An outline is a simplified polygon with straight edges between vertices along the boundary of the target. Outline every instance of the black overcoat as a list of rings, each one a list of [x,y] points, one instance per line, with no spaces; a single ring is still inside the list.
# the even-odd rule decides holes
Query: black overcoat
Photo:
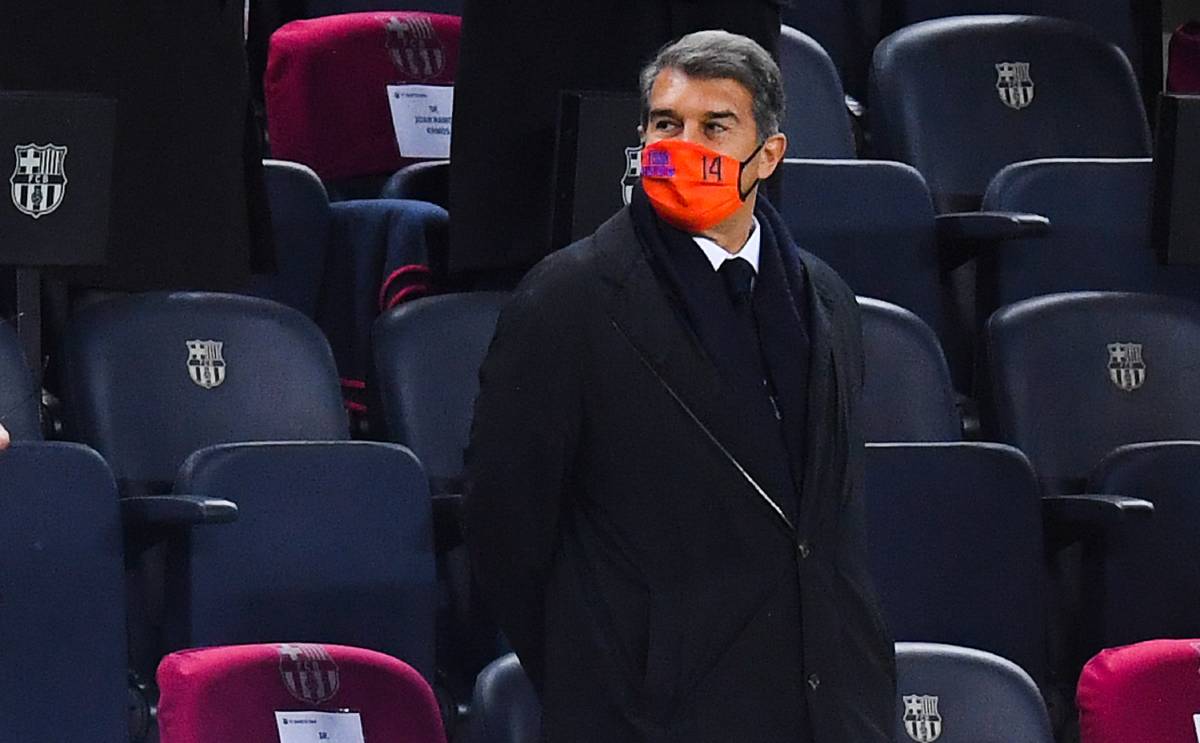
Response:
[[[807,448],[798,521],[791,530],[756,490],[752,448],[757,437],[779,434],[744,420],[718,373],[681,316],[637,239],[628,207],[584,240],[547,257],[526,277],[503,312],[485,364],[468,453],[467,537],[481,590],[543,699],[547,740],[573,741],[797,741],[794,725],[806,708],[817,743],[890,741],[894,695],[894,653],[867,576],[862,491],[862,445],[857,408],[863,377],[860,322],[854,295],[830,268],[782,238],[779,248],[790,271],[805,267],[811,347]]]

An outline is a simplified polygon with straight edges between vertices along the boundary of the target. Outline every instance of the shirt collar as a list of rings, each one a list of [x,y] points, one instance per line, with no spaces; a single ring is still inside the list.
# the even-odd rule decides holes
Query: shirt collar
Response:
[[[736,258],[742,258],[749,262],[756,273],[758,272],[761,241],[761,231],[756,217],[752,217],[751,231],[745,244],[737,253],[731,253],[713,241],[705,237],[697,235],[692,236],[694,241],[700,248],[714,269],[718,271],[722,263],[729,259]]]

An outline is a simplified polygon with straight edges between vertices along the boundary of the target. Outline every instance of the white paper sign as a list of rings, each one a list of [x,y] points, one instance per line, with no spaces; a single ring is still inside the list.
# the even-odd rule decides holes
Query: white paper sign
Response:
[[[280,712],[275,713],[280,743],[364,743],[360,715],[355,712]]]
[[[400,154],[407,158],[431,158],[444,159],[450,156],[451,125],[453,106],[453,86],[401,85],[388,85],[387,89],[392,119]]]
[[[1200,714],[1194,714],[1193,717],[1194,725],[1197,737],[1197,741],[1200,742]]]

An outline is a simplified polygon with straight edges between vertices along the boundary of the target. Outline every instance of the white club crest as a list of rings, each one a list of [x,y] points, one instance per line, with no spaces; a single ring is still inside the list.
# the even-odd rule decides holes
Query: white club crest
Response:
[[[31,144],[15,146],[15,165],[10,180],[12,201],[18,210],[36,219],[49,214],[56,210],[62,203],[67,182],[64,165],[69,148],[52,144],[37,145]]]
[[[1126,392],[1131,392],[1143,386],[1145,382],[1147,372],[1143,357],[1141,344],[1133,343],[1112,343],[1107,346],[1109,355],[1108,370],[1110,379],[1115,386]]]
[[[621,182],[623,203],[628,206],[631,202],[633,190],[640,178],[641,172],[641,156],[642,146],[625,148],[626,167]]]
[[[1034,84],[1030,75],[1030,62],[1002,62],[995,65],[998,76],[996,87],[1001,101],[1007,106],[1015,110],[1020,110],[1029,106],[1034,101]]]
[[[939,700],[938,696],[920,695],[903,695],[904,713],[903,720],[906,731],[911,739],[920,743],[930,743],[940,737],[942,730],[942,720],[937,709]]]
[[[431,80],[442,74],[446,66],[446,54],[432,21],[428,16],[414,15],[403,19],[392,15],[385,23],[387,37],[386,46],[392,61],[405,82],[415,82]]]
[[[317,704],[327,701],[337,694],[340,687],[340,677],[337,665],[323,646],[314,644],[282,644],[278,646],[280,675],[284,685],[293,696],[304,703]]]
[[[211,340],[187,340],[188,354],[187,366],[192,382],[205,389],[212,389],[222,384],[225,379],[226,365],[222,357],[223,342]]]

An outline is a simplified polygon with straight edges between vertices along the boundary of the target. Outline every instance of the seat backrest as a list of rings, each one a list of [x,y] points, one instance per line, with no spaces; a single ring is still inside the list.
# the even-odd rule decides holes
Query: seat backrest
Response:
[[[159,665],[157,679],[161,694],[158,709],[158,722],[162,741],[172,743],[206,743],[217,740],[227,743],[258,743],[280,739],[276,713],[285,710],[302,717],[305,711],[333,715],[356,714],[361,722],[362,740],[395,743],[446,743],[435,695],[423,678],[406,663],[379,652],[344,646],[296,642],[288,643],[215,647],[180,651],[166,656]],[[317,717],[317,728],[324,721]]]
[[[1011,659],[1036,678],[1044,679],[1046,668],[1044,574],[1040,495],[1032,468],[1022,452],[1004,445],[975,442],[950,443],[875,444],[867,445],[865,496],[870,569],[891,632],[897,640],[941,642],[984,649]]]
[[[273,156],[307,164],[326,182],[370,176],[386,177],[415,158],[399,150],[387,92],[388,85],[452,85],[457,72],[461,21],[458,16],[421,12],[390,10],[334,15],[289,22],[271,35],[264,85],[268,129]]]
[[[375,10],[389,10],[401,5],[407,10],[461,15],[464,0],[406,0],[399,4],[394,0],[305,0],[306,16],[311,17]]]
[[[1185,23],[1175,30],[1170,39],[1168,52],[1167,91],[1179,94],[1200,94],[1200,18]]]
[[[163,292],[110,299],[85,308],[69,322],[62,355],[67,433],[74,439],[92,445],[107,459],[123,489],[166,490],[186,457],[199,448],[220,443],[283,440],[348,440],[349,429],[339,390],[337,373],[329,346],[315,325],[296,310],[262,299],[228,294]]]
[[[781,16],[784,23],[810,36],[826,50],[838,71],[847,93],[862,101],[866,99],[867,73],[871,51],[880,37],[880,16],[877,5],[869,0],[811,0],[803,3],[793,3],[781,8]]]
[[[447,209],[449,202],[449,178],[450,164],[449,160],[435,160],[414,163],[400,169],[389,178],[380,193],[380,198],[403,199],[423,201],[432,203]]]
[[[823,48],[808,35],[786,25],[781,28],[779,43],[779,61],[787,104],[782,130],[788,137],[788,155],[792,157],[827,158],[851,158],[855,156],[853,136],[841,82],[833,62]]]
[[[871,95],[873,146],[877,156],[913,164],[927,179],[940,212],[976,209],[991,177],[1006,164],[1043,157],[1144,157],[1150,154],[1150,134],[1136,79],[1125,54],[1084,25],[1055,18],[1005,15],[946,18],[919,23],[892,34],[877,45],[872,62]]]
[[[39,414],[40,402],[40,390],[35,388],[31,371],[26,361],[21,343],[11,323],[0,323],[0,423],[9,433],[12,440],[41,440],[42,434]]]
[[[938,644],[901,642],[896,644],[897,686],[897,723],[894,740],[938,741],[944,743],[1050,743],[1054,741],[1046,708],[1036,685],[1026,672],[1009,660],[980,650]]]
[[[541,733],[541,707],[535,691],[524,672],[516,655],[511,653],[492,662],[480,672],[475,683],[468,743],[538,743],[543,740]]]
[[[956,408],[956,398],[948,367],[936,335],[920,318],[902,307],[874,299],[859,297],[858,302],[862,314],[865,373],[862,409],[864,437],[869,442],[897,441],[955,441],[961,439],[962,429]]]
[[[238,504],[237,522],[194,532],[168,560],[168,639],[170,648],[261,642],[288,636],[352,645],[386,652],[405,661],[432,679],[436,597],[430,497],[426,478],[414,455],[399,445],[371,442],[223,444],[197,451],[181,466],[174,490],[230,500]]]
[[[376,370],[390,437],[410,447],[421,460],[436,489],[452,489],[463,468],[463,452],[467,444],[478,385],[478,371],[489,347],[498,314],[508,294],[493,292],[474,292],[422,298],[396,307],[376,321],[373,333]]]
[[[1162,639],[1103,650],[1085,665],[1079,679],[1076,695],[1081,743],[1193,743],[1197,738],[1197,712],[1200,708],[1200,675],[1197,670],[1200,639]]]
[[[1121,47],[1137,71],[1140,57],[1139,30],[1135,25],[1132,0],[892,0],[889,21],[892,29],[932,19],[951,16],[986,14],[1017,14],[1054,17],[1083,23],[1093,28],[1103,38]]]
[[[1008,165],[997,174],[984,197],[983,209],[1038,213],[1051,219],[1050,233],[1043,237],[1007,242],[980,255],[977,283],[980,318],[986,318],[997,308],[1029,297],[1057,292],[1091,290],[1150,292],[1200,298],[1200,269],[1191,266],[1160,266],[1151,243],[1151,217],[1153,202],[1153,167],[1150,159],[1043,159]]]
[[[982,340],[986,376],[983,427],[990,438],[1015,445],[1028,455],[1044,484],[1052,490],[1076,490],[1105,454],[1123,444],[1180,439],[1200,439],[1200,397],[1192,393],[1200,387],[1200,304],[1175,298],[1129,293],[1082,292],[1044,296],[1016,303],[997,311],[986,324]]]
[[[315,317],[331,230],[331,219],[327,193],[319,178],[313,170],[302,164],[279,160],[264,160],[264,179],[271,215],[272,234],[276,260],[276,273],[255,276],[249,294],[280,302],[301,311],[310,318]]]
[[[1087,584],[1097,586],[1097,604],[1086,609],[1091,648],[1109,647],[1156,638],[1200,636],[1200,562],[1195,555],[1195,537],[1200,528],[1200,502],[1193,483],[1200,466],[1200,442],[1180,442],[1133,444],[1118,448],[1104,458],[1093,473],[1088,486],[1092,492],[1117,494],[1149,500],[1155,505],[1153,518],[1130,528],[1116,530],[1105,538],[1103,560]]]
[[[126,642],[122,532],[115,485],[108,467],[96,452],[77,444],[57,443],[14,443],[0,458],[0,618],[5,673],[0,675],[0,727],[19,740],[85,740],[103,743],[125,743],[128,739],[126,708]]]

